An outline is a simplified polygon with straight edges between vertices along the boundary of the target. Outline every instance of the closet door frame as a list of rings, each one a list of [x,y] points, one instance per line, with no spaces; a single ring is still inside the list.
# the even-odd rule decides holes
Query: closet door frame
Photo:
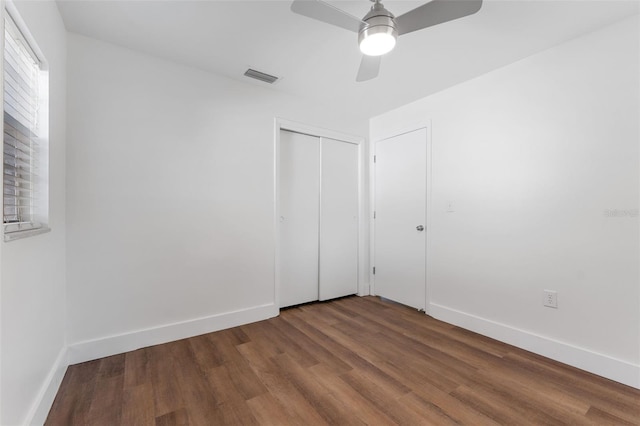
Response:
[[[363,228],[364,224],[363,218],[365,214],[364,210],[363,193],[364,171],[363,167],[364,161],[364,138],[328,129],[275,117],[274,124],[274,213],[273,217],[275,250],[274,257],[274,284],[273,288],[274,304],[276,308],[280,310],[280,243],[279,239],[280,231],[280,202],[279,198],[280,176],[280,135],[282,130],[300,133],[321,138],[321,145],[323,137],[357,145],[358,149],[358,224],[357,228],[358,250],[357,256],[358,262],[358,295],[365,295],[369,294],[364,288],[363,280],[366,275],[362,256],[365,251],[364,237],[365,233]]]

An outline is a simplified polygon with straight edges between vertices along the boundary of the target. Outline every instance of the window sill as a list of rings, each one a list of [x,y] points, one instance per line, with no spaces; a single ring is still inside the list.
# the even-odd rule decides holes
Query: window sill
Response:
[[[43,227],[32,229],[19,231],[9,232],[4,232],[4,241],[9,242],[45,233],[52,231],[49,227],[43,226]]]

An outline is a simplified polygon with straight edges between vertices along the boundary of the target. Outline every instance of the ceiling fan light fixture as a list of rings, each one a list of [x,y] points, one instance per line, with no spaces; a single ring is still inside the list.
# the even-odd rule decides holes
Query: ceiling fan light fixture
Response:
[[[390,27],[382,27],[378,26],[362,32],[360,34],[359,46],[362,53],[369,56],[381,56],[391,51],[395,47],[397,35],[395,33],[394,29]]]
[[[364,23],[360,30],[358,39],[360,50],[364,55],[373,56],[381,56],[391,51],[395,46],[398,35],[394,15],[389,12],[378,0],[373,0],[374,4],[369,12],[363,19]]]
[[[409,33],[462,18],[473,14],[479,11],[484,0],[431,0],[397,17],[387,10],[380,0],[370,0],[373,4],[369,12],[361,19],[349,14],[324,0],[293,0],[291,10],[295,13],[357,33],[359,46],[363,55],[356,79],[359,82],[371,80],[378,75],[382,56],[395,48],[397,36]]]

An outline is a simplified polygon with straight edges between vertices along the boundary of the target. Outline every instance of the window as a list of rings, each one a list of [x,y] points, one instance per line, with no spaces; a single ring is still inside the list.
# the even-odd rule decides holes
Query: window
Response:
[[[9,13],[5,10],[3,98],[4,131],[3,140],[3,203],[4,239],[7,241],[47,231],[48,201],[48,125],[47,108],[48,82],[41,63],[24,34]]]

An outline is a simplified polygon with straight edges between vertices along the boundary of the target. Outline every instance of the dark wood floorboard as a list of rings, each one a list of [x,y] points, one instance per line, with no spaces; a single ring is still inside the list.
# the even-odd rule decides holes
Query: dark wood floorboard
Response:
[[[373,297],[349,297],[332,301],[305,305],[284,310],[279,317],[231,329],[146,348],[69,367],[45,425],[366,425],[640,425],[640,391],[436,320],[407,307]]]

